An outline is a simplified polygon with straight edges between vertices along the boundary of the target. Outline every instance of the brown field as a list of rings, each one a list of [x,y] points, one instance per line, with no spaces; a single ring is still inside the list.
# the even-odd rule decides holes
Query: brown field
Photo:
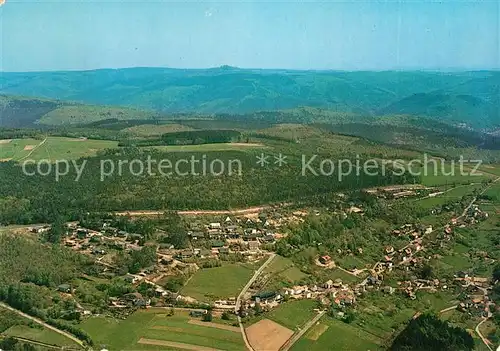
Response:
[[[310,340],[317,341],[322,334],[329,328],[329,326],[324,324],[317,324],[308,332],[306,337]]]
[[[0,144],[6,144],[11,142],[13,140],[11,139],[0,139]]]
[[[23,150],[28,151],[29,151],[33,150],[36,146],[37,145],[26,145]]]
[[[240,333],[240,329],[241,328],[228,325],[221,324],[209,322],[205,322],[198,320],[192,319],[187,323],[201,326],[210,327],[226,330]]]
[[[278,351],[281,347],[294,333],[293,331],[274,322],[268,319],[264,319],[246,328],[246,332],[249,342],[255,351]]]
[[[141,338],[138,342],[139,344],[160,346],[173,347],[179,349],[198,351],[224,351],[222,350],[200,346],[176,342],[172,342],[168,341],[152,339]]]

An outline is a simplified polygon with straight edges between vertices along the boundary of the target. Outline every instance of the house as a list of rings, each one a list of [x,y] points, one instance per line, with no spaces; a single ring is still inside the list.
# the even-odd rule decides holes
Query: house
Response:
[[[331,257],[328,255],[324,255],[319,258],[320,263],[325,264],[325,265],[330,263],[331,261]]]
[[[232,223],[232,221],[230,217],[228,217],[230,216],[226,217],[225,222],[226,223]]]
[[[57,287],[57,291],[65,293],[71,293],[72,290],[70,285],[66,284],[62,284]]]
[[[220,247],[219,250],[219,254],[229,254],[230,252],[228,247]]]
[[[147,300],[145,299],[144,298],[142,294],[137,292],[132,292],[134,293],[130,293],[123,296],[123,299],[127,302],[132,304],[137,307],[146,307],[147,305]]]
[[[394,253],[394,251],[395,251],[393,246],[388,246],[385,248],[385,252],[388,254]]]
[[[195,252],[189,249],[185,249],[187,250],[183,250],[176,255],[178,259],[188,259],[193,257]]]
[[[131,284],[134,284],[138,282],[139,280],[139,278],[133,275],[127,274],[123,279],[127,282]]]
[[[381,281],[375,277],[373,276],[369,276],[367,279],[367,283],[371,285],[380,285],[381,283]]]
[[[333,284],[334,289],[335,288],[341,288],[342,286],[342,280],[340,278],[336,278]]]
[[[276,299],[277,293],[275,292],[262,292],[257,294],[256,294],[251,297],[252,300],[258,303],[265,303]]]
[[[254,240],[255,241],[248,241],[248,246],[249,250],[256,250],[260,247],[260,243],[258,241]]]
[[[333,282],[334,284],[333,280],[329,279],[331,280],[329,280],[323,285],[325,289],[331,289],[333,286]]]
[[[349,208],[348,212],[351,213],[356,213],[358,214],[363,213],[363,210],[360,208],[353,206],[350,208]]]
[[[211,256],[212,254],[211,250],[205,249],[200,249],[199,254],[200,257],[202,258],[206,258]]]
[[[267,234],[261,239],[265,242],[274,242],[275,238],[273,234]]]
[[[201,317],[206,314],[206,311],[204,310],[193,310],[191,311],[190,311],[189,315],[192,317],[198,318]]]
[[[210,223],[209,225],[210,229],[220,229],[221,227],[221,223],[217,222],[213,222],[215,223]]]
[[[202,231],[198,231],[196,232],[192,232],[191,235],[190,235],[193,240],[203,239],[205,237],[205,233],[201,232]]]

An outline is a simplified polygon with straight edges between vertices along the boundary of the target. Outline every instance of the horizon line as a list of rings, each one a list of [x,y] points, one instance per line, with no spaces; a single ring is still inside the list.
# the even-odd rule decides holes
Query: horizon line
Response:
[[[11,71],[7,71],[0,69],[0,74],[9,73],[18,74],[27,73],[58,73],[81,72],[106,71],[128,70],[135,69],[157,69],[176,70],[180,71],[184,70],[195,71],[219,70],[264,71],[280,71],[303,72],[444,72],[467,72],[490,71],[499,71],[500,67],[454,67],[440,68],[410,67],[400,68],[372,69],[368,68],[352,69],[320,68],[269,68],[247,67],[242,67],[227,65],[220,65],[220,66],[197,68],[158,66],[132,66],[112,68],[111,67],[83,69],[58,69]]]

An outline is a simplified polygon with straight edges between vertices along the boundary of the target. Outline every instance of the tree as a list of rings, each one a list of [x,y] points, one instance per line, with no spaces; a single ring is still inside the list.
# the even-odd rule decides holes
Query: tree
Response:
[[[208,312],[204,314],[203,319],[204,322],[211,322],[213,317],[211,311],[206,311]]]
[[[55,244],[59,243],[66,232],[66,229],[64,221],[59,216],[54,222],[49,230],[45,233],[44,237],[46,241]]]
[[[424,279],[429,279],[433,277],[433,268],[429,264],[425,264],[422,268],[417,271],[417,274],[419,278]]]
[[[405,329],[395,338],[390,348],[391,351],[472,351],[474,348],[474,341],[471,335],[465,329],[458,327],[454,327],[448,323],[439,319],[437,316],[430,314],[424,314],[414,319],[412,319]]]
[[[500,264],[498,264],[494,267],[493,274],[493,280],[496,281],[500,281]]]

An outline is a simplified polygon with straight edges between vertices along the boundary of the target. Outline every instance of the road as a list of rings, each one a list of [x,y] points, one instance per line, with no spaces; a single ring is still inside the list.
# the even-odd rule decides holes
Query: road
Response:
[[[490,351],[494,351],[493,350],[489,344],[488,338],[487,340],[483,335],[482,335],[480,331],[480,327],[484,322],[488,320],[488,318],[484,318],[481,322],[479,322],[475,329],[475,331],[481,339],[486,346]]]
[[[31,156],[34,151],[44,144],[47,140],[47,138],[44,139],[44,140],[37,145],[31,150],[30,151],[28,154],[18,160],[18,162],[22,161],[22,160],[26,159]]]
[[[11,307],[11,306],[8,305],[0,302],[0,307],[4,308],[19,315],[32,321],[45,327],[46,328],[51,330],[70,339],[79,345],[83,348],[85,348],[83,343],[82,341],[71,334],[46,323],[39,319],[31,316]]]
[[[235,312],[237,315],[240,330],[246,346],[249,351],[255,351],[249,342],[240,316],[239,315],[239,311],[241,303],[241,299],[246,293],[251,286],[262,272],[272,261],[275,257],[277,255],[273,252],[270,256],[254,274],[241,291],[236,300]]]
[[[327,312],[325,311],[321,311],[302,328],[296,333],[281,347],[280,351],[288,351],[305,333]]]
[[[249,214],[258,213],[264,210],[269,208],[271,206],[262,206],[258,207],[252,207],[244,209],[228,210],[194,210],[178,211],[172,210],[181,215],[224,215]],[[160,211],[150,210],[145,210],[143,211],[125,211],[115,212],[116,215],[121,216],[156,216],[161,215],[165,212],[164,210]]]

